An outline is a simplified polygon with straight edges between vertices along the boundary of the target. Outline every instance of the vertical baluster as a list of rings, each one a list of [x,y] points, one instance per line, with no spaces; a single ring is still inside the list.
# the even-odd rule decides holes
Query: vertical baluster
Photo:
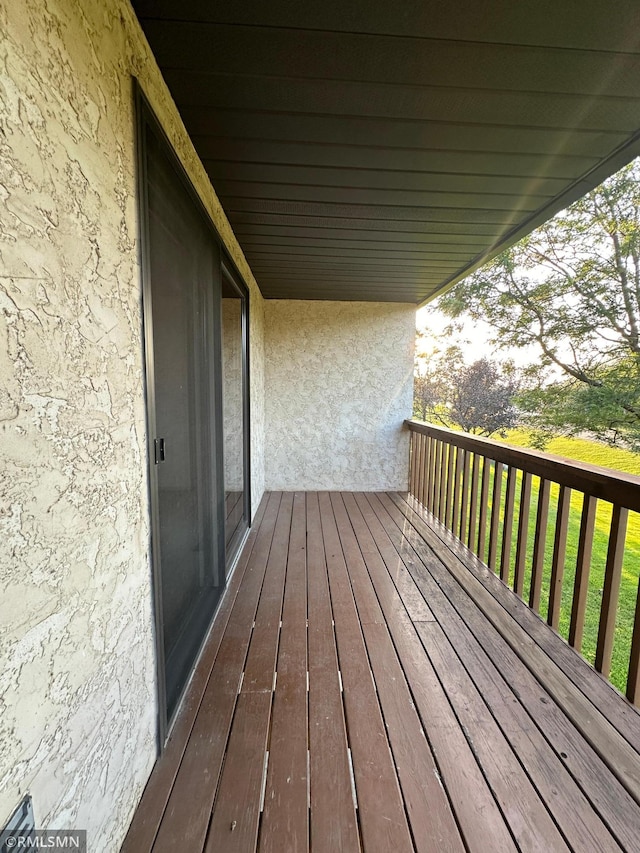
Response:
[[[511,565],[511,551],[516,485],[516,470],[509,465],[508,469],[503,527],[502,552],[500,566],[500,576],[503,581],[508,584]]]
[[[421,459],[421,476],[419,494],[419,498],[422,504],[426,505],[425,497],[428,487],[429,472],[428,465],[428,455],[430,438],[423,434],[423,443]]]
[[[454,471],[456,463],[457,449],[453,444],[449,444],[449,450],[447,470],[446,489],[445,504],[444,521],[445,525],[451,529],[452,525],[451,519],[452,517],[452,505],[454,501]]]
[[[416,464],[417,468],[416,479],[416,489],[415,496],[416,500],[420,501],[420,494],[422,491],[422,485],[424,477],[424,465],[422,464],[424,456],[424,435],[419,432],[418,439],[418,445],[416,451]]]
[[[437,451],[434,463],[434,479],[433,502],[433,513],[437,518],[439,514],[439,501],[441,476],[442,460],[444,449],[444,444],[442,441],[438,441]]]
[[[422,496],[424,488],[425,473],[426,475],[424,460],[425,462],[425,455],[426,437],[424,434],[420,434],[420,448],[418,458],[419,471],[418,480],[418,486],[416,496],[418,501],[422,502]]]
[[[428,442],[428,455],[425,465],[425,469],[423,489],[425,506],[431,511],[432,507],[431,497],[433,484],[433,459],[436,448],[436,439],[429,435]]]
[[[626,694],[628,699],[635,704],[638,704],[638,699],[640,695],[640,579],[639,577],[636,604],[629,665],[628,672]]]
[[[565,564],[567,535],[571,496],[571,489],[561,484],[558,499],[557,511],[550,585],[550,594],[547,618],[548,624],[557,630],[559,623],[563,581]]]
[[[480,457],[478,453],[474,451],[471,480],[471,486],[469,502],[469,526],[467,544],[470,549],[474,550],[476,543],[477,520],[478,510],[477,503],[479,484]]]
[[[460,522],[459,537],[462,542],[467,542],[467,520],[469,516],[469,458],[472,453],[468,450],[463,450],[462,453],[463,462],[462,467],[462,492],[460,496]]]
[[[539,611],[542,582],[543,574],[550,493],[550,481],[541,478],[539,487],[533,558],[531,585],[529,597],[529,606],[537,612]]]
[[[619,594],[628,516],[628,510],[614,504],[610,529],[604,584],[595,662],[595,666],[605,677],[609,677],[611,663],[615,630],[615,625]]]
[[[483,562],[485,559],[486,526],[488,503],[489,484],[491,465],[491,461],[483,456],[483,464],[478,525],[478,545],[477,554]]]
[[[502,478],[503,464],[496,461],[494,464],[494,476],[492,498],[492,506],[490,526],[488,566],[495,571],[500,515],[500,507],[502,488]]]
[[[445,514],[446,498],[447,476],[448,458],[451,451],[451,447],[447,442],[443,442],[443,451],[441,461],[439,490],[438,501],[438,518],[444,522]]]
[[[528,539],[528,531],[530,511],[532,478],[531,473],[524,471],[522,477],[519,518],[514,577],[514,591],[522,597],[523,591],[527,547]]]
[[[581,522],[573,597],[569,638],[569,644],[581,652],[588,587],[597,499],[593,496],[585,494]]]
[[[430,437],[425,435],[422,460],[422,479],[420,489],[420,500],[423,505],[426,506],[427,502],[426,496],[428,492],[430,471],[429,469],[430,444],[432,440]]]
[[[427,491],[427,500],[429,503],[429,510],[435,514],[435,496],[436,470],[438,451],[440,444],[437,438],[431,438],[431,454],[429,458],[429,487]]]
[[[423,462],[423,481],[421,489],[420,500],[423,506],[427,507],[428,502],[427,498],[429,486],[429,467],[430,461],[432,440],[430,436],[425,436],[425,448]]]
[[[438,465],[438,454],[441,447],[441,442],[433,436],[430,455],[429,466],[429,481],[430,479],[428,498],[431,512],[435,513],[436,487],[436,480]]]
[[[417,489],[417,462],[416,458],[418,439],[418,434],[412,431],[410,437],[410,492],[415,498]]]
[[[453,517],[451,520],[451,529],[456,536],[460,539],[460,506],[462,499],[460,494],[462,474],[462,466],[465,456],[465,452],[460,446],[456,455],[456,475],[453,482]]]

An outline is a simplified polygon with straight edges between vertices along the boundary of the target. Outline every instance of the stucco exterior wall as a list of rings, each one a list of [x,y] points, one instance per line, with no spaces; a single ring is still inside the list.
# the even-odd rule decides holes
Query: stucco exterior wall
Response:
[[[263,301],[172,103],[127,0],[0,0],[0,490],[0,827],[26,791],[32,793],[39,826],[87,828],[92,853],[117,850],[156,756],[155,663],[151,605],[140,275],[138,257],[133,75],[137,76],[251,289],[253,502],[256,507],[263,489]]]
[[[415,327],[415,307],[406,304],[269,300],[265,301],[266,487],[275,490],[319,489],[372,490],[408,488],[408,435],[402,428],[403,419],[411,416]]]

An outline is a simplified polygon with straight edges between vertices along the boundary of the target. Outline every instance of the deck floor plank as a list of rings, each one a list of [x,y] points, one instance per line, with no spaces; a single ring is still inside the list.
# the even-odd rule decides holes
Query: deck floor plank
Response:
[[[232,725],[227,752],[234,760],[225,762],[220,781],[206,846],[207,853],[223,850],[227,853],[243,853],[256,848],[261,807],[261,796],[276,666],[291,524],[293,498],[290,493],[283,493],[281,500],[245,665],[238,702]]]
[[[260,691],[240,692],[227,745],[227,756],[233,756],[233,761],[225,760],[205,847],[206,853],[241,853],[256,849],[260,813],[262,782],[264,770],[269,718],[272,698],[270,692]]]
[[[640,803],[640,766],[637,761],[637,754],[631,745],[609,721],[599,707],[595,705],[549,657],[546,653],[515,621],[496,596],[498,588],[490,589],[477,578],[468,568],[470,561],[462,563],[459,556],[449,551],[436,534],[426,524],[423,518],[404,501],[400,501],[405,516],[441,559],[448,560],[447,567],[482,610],[487,618],[516,651],[526,657],[529,667],[556,701],[571,718],[574,724],[603,759],[636,801]],[[392,499],[383,496],[384,501]]]
[[[354,559],[353,543],[340,541],[331,498],[326,493],[320,496],[321,517],[341,674],[350,746],[351,750],[362,840],[365,853],[384,853],[391,850],[403,853],[414,850],[401,793],[371,670],[346,564]]]
[[[640,836],[640,767],[638,714],[554,633],[414,499],[401,493],[273,493],[264,500],[224,596],[166,748],[152,775],[122,849],[127,853],[163,853],[187,847],[195,853],[336,853],[531,851],[636,853]]]
[[[242,692],[272,692],[276,668],[288,554],[291,526],[293,503],[293,493],[283,493],[275,526],[273,539],[256,614],[241,687]]]
[[[452,702],[454,710],[501,808],[521,851],[536,853],[541,850],[565,853],[570,849],[547,808],[518,759],[480,694],[459,661],[441,626],[434,622],[417,624],[417,628],[431,662]]]
[[[281,853],[286,850],[307,852],[309,843],[308,788],[307,642],[306,514],[305,494],[297,493],[294,498],[280,641],[278,653],[276,690],[273,704],[268,766],[263,815],[260,829],[259,846],[260,853]]]
[[[154,853],[169,853],[185,845],[197,850],[203,848],[219,778],[225,756],[227,741],[235,707],[240,679],[243,670],[254,618],[267,565],[280,499],[278,495],[271,494],[251,559],[243,579],[242,594],[237,597],[210,677],[209,683],[172,789],[154,845]]]
[[[573,682],[604,714],[636,751],[640,751],[640,709],[628,702],[620,702],[620,693],[594,669],[590,666],[554,631],[549,631],[546,622],[539,617],[518,596],[505,596],[497,578],[476,559],[469,560],[468,552],[461,550],[455,538],[441,524],[432,524],[433,531],[455,555],[463,554],[470,570],[492,593],[500,598],[502,604],[527,633],[549,656]],[[407,504],[414,510],[420,512],[419,507],[411,499]]]
[[[417,632],[407,612],[394,607],[385,612],[390,632],[421,718],[425,733],[438,764],[439,774],[446,789],[468,850],[483,853],[487,850],[500,851],[517,850],[516,844],[487,782],[425,652]],[[379,554],[372,549],[368,553],[368,567],[377,590],[390,589],[391,579]],[[362,541],[368,536],[363,525],[358,525],[357,534]],[[353,522],[358,523],[356,509],[352,506]],[[389,594],[381,597],[381,607],[384,600],[389,600]]]
[[[455,637],[455,650],[514,750],[561,829],[577,850],[615,850],[619,848],[615,840],[566,768],[559,756],[551,747],[519,699],[520,691],[515,691],[488,654],[481,637],[477,638],[445,594],[446,586],[440,587],[430,572],[428,563],[419,561],[417,554],[408,548],[398,528],[383,528],[381,524],[376,532],[378,544],[387,561],[390,547],[391,559],[395,565],[400,549],[404,563],[414,583],[423,590],[441,627],[449,637]],[[418,630],[422,634],[427,626],[418,623]],[[540,694],[536,692],[536,701],[539,705]],[[557,795],[562,790],[562,799]]]
[[[465,849],[446,793],[439,779],[439,772],[416,709],[381,608],[369,578],[362,551],[362,540],[356,537],[345,503],[351,499],[349,495],[343,499],[333,498],[338,529],[347,560],[347,567],[356,596],[361,623],[384,716],[411,827],[416,850],[426,853],[435,848],[455,852]],[[392,610],[398,608],[398,599],[390,596],[386,605]]]
[[[356,812],[352,791],[349,751],[342,697],[332,611],[318,495],[309,492],[307,502],[308,594],[310,603],[308,617],[309,687],[310,817],[310,842],[313,853],[334,853],[338,850],[353,853],[361,849]]]
[[[403,513],[395,519],[402,526],[403,548],[412,547],[432,572],[454,606],[463,616],[494,663],[504,675],[531,716],[543,732],[571,774],[575,778],[590,802],[625,849],[635,850],[640,830],[638,805],[563,709],[534,674],[537,661],[528,660],[521,647],[514,649],[486,618],[485,614],[470,595],[461,595],[458,582],[425,543],[421,536],[403,521]],[[387,507],[393,515],[393,501]],[[387,502],[383,495],[380,502]]]

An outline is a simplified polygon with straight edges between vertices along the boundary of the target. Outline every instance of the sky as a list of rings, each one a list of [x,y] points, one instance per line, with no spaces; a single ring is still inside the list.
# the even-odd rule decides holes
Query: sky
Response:
[[[462,317],[455,321],[463,326],[460,336],[444,343],[444,346],[456,344],[461,348],[467,365],[485,357],[491,360],[502,361],[510,360],[518,367],[525,367],[539,360],[541,351],[535,346],[503,349],[492,346],[489,341],[496,331],[489,325],[480,320]],[[426,335],[421,348],[427,353],[435,347],[443,349],[443,341],[439,339],[446,327],[453,322],[437,309],[438,299],[435,300],[417,311],[415,327]],[[528,270],[528,275],[535,275],[535,271]],[[544,275],[543,269],[539,275]],[[555,375],[553,370],[549,375]]]
[[[490,335],[490,327],[486,324],[467,320],[464,324],[463,332],[460,338],[452,339],[449,344],[458,344],[464,352],[466,362],[472,363],[483,357],[494,358],[494,349],[488,342]],[[436,339],[443,334],[445,329],[452,321],[434,307],[438,302],[434,302],[418,310],[416,322],[417,329],[424,332],[426,336],[425,342],[427,351],[436,345]]]

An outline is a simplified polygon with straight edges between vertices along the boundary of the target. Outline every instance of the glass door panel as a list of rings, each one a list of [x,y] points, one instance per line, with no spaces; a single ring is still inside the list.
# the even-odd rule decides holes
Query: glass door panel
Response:
[[[246,473],[245,422],[245,296],[225,269],[223,273],[221,317],[222,337],[223,418],[224,452],[225,525],[225,544],[227,556],[227,566],[232,561],[247,526],[247,504],[245,492]]]
[[[164,144],[152,133],[147,133],[146,144],[148,275],[152,333],[146,344],[152,348],[152,364],[154,411],[153,460],[155,487],[154,563],[159,590],[167,720],[172,717],[202,643],[224,585],[223,558],[220,537],[221,480],[216,466],[216,365],[219,361],[218,304],[221,286],[220,251],[208,225],[166,153]]]

